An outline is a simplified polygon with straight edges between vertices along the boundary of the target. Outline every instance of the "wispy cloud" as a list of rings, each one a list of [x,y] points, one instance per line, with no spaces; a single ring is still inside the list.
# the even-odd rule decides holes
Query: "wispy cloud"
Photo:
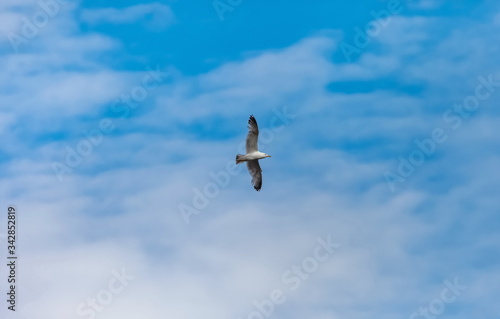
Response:
[[[494,46],[499,25],[490,11],[474,21],[463,16],[421,16],[408,9],[398,17],[351,63],[336,57],[343,32],[306,29],[301,39],[286,45],[254,44],[260,51],[240,56],[211,69],[189,73],[163,62],[168,61],[126,49],[127,35],[107,33],[108,24],[148,24],[147,20],[173,16],[160,4],[139,5],[121,9],[84,9],[84,2],[66,7],[43,30],[17,53],[3,45],[0,62],[0,131],[6,136],[0,147],[0,202],[16,205],[19,212],[20,246],[19,314],[27,318],[88,318],[94,311],[98,318],[199,318],[203,317],[234,318],[250,314],[277,289],[286,292],[286,301],[273,308],[274,318],[407,318],[424,307],[441,318],[494,317],[497,313],[498,278],[498,208],[499,112],[493,95],[462,123],[393,194],[388,188],[383,173],[398,167],[397,156],[415,150],[414,139],[424,140],[442,121],[442,114],[475,92],[479,75],[500,75],[498,46]],[[262,130],[272,128],[273,110],[283,108],[297,116],[268,143],[262,143],[273,157],[263,165],[266,191],[252,191],[246,173],[232,176],[230,186],[220,188],[218,196],[186,227],[177,205],[192,202],[194,190],[214,181],[210,173],[223,171],[246,135],[245,121],[251,113],[257,117]],[[67,146],[75,147],[104,120],[110,118],[116,129],[93,139],[100,142],[61,183],[50,165],[55,161],[64,161]],[[139,95],[150,65],[170,74],[136,106],[130,103],[128,116],[113,111],[113,101]],[[343,247],[306,273],[315,266],[316,240],[329,235]],[[9,25],[19,23],[18,18],[38,12],[36,1],[22,7],[4,6]],[[439,298],[454,278],[467,287],[451,304]],[[113,280],[123,268],[130,279],[124,289]],[[84,21],[100,31],[90,31],[73,18],[81,11]],[[0,214],[0,240],[5,241],[5,214]],[[244,22],[227,19],[222,27],[230,29]],[[285,274],[301,287],[291,291],[289,282],[282,282]],[[208,26],[195,42],[216,32]],[[209,1],[205,13],[209,20],[215,15]],[[238,8],[238,15],[252,8],[250,2]],[[1,302],[0,316],[6,311]]]
[[[109,8],[87,9],[83,10],[81,17],[84,22],[94,25],[103,23],[120,24],[143,23],[149,27],[155,29],[163,29],[175,22],[175,17],[170,7],[159,3],[152,3],[150,4],[143,4],[122,8]]]

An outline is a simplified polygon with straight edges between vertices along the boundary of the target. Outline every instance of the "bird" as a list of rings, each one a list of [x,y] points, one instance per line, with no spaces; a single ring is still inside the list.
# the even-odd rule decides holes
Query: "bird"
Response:
[[[253,186],[256,191],[260,191],[262,184],[262,170],[259,164],[259,160],[271,156],[265,153],[258,151],[258,137],[259,133],[257,121],[253,115],[250,115],[248,122],[248,132],[246,140],[246,155],[240,154],[236,154],[236,164],[240,164],[246,162],[248,171],[252,177],[251,181]]]

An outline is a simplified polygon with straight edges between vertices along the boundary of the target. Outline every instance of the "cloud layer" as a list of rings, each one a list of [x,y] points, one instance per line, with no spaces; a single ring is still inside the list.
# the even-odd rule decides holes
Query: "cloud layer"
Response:
[[[342,30],[317,30],[288,46],[249,53],[203,72],[188,75],[172,65],[149,61],[124,49],[128,38],[100,28],[107,24],[133,24],[165,28],[173,22],[175,10],[161,3],[140,4],[122,8],[87,8],[82,4],[60,4],[59,10],[35,36],[15,47],[6,35],[1,46],[2,62],[0,128],[6,138],[0,149],[2,202],[17,207],[19,271],[18,312],[20,318],[270,318],[420,318],[427,313],[442,318],[495,317],[498,274],[498,186],[498,105],[500,75],[498,47],[498,6],[483,3],[472,17],[434,14],[439,2],[421,2],[427,14],[416,14],[411,7],[392,20],[351,63],[344,58],[339,43],[353,40]],[[261,193],[254,192],[244,166],[230,173],[228,167],[245,138],[247,118],[254,113],[260,125],[262,150],[274,156],[261,162],[265,181]],[[39,4],[27,1],[22,4],[4,4],[2,29],[23,37],[23,19],[43,10]],[[447,140],[434,143],[433,151],[419,145],[432,139],[434,130],[441,129]],[[5,245],[6,214],[2,214],[0,239]],[[192,208],[188,224],[181,207]],[[3,301],[0,312],[12,318]],[[6,278],[8,269],[1,267],[0,276]],[[482,94],[489,97],[477,99],[478,85]],[[396,176],[388,184],[386,172]]]

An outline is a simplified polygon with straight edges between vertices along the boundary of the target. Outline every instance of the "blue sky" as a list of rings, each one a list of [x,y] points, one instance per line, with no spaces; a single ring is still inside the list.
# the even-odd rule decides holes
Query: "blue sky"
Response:
[[[293,1],[117,1],[7,0],[0,3],[0,129],[4,138],[0,148],[1,202],[18,210],[18,302],[15,314],[1,300],[0,311],[7,318],[305,318],[497,318],[500,277],[498,195],[499,184],[500,70],[500,5],[495,1],[353,1],[349,3]],[[273,156],[261,161],[264,182],[261,192],[254,192],[245,166],[234,166],[235,155],[242,151],[249,114],[255,115],[260,127],[260,149]],[[6,214],[2,214],[0,234],[1,247],[6,247]],[[7,278],[7,267],[0,268],[0,278]]]

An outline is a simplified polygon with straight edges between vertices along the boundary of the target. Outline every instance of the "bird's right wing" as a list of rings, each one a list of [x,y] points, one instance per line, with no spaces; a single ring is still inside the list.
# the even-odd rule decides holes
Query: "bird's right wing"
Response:
[[[253,115],[251,115],[248,121],[249,126],[248,127],[249,130],[248,133],[246,141],[246,154],[258,151],[258,138],[259,132],[257,122]]]
[[[252,184],[255,189],[255,190],[260,191],[260,190],[262,186],[262,171],[260,166],[258,160],[252,160],[245,162],[247,163],[247,167],[249,172],[252,177]]]

